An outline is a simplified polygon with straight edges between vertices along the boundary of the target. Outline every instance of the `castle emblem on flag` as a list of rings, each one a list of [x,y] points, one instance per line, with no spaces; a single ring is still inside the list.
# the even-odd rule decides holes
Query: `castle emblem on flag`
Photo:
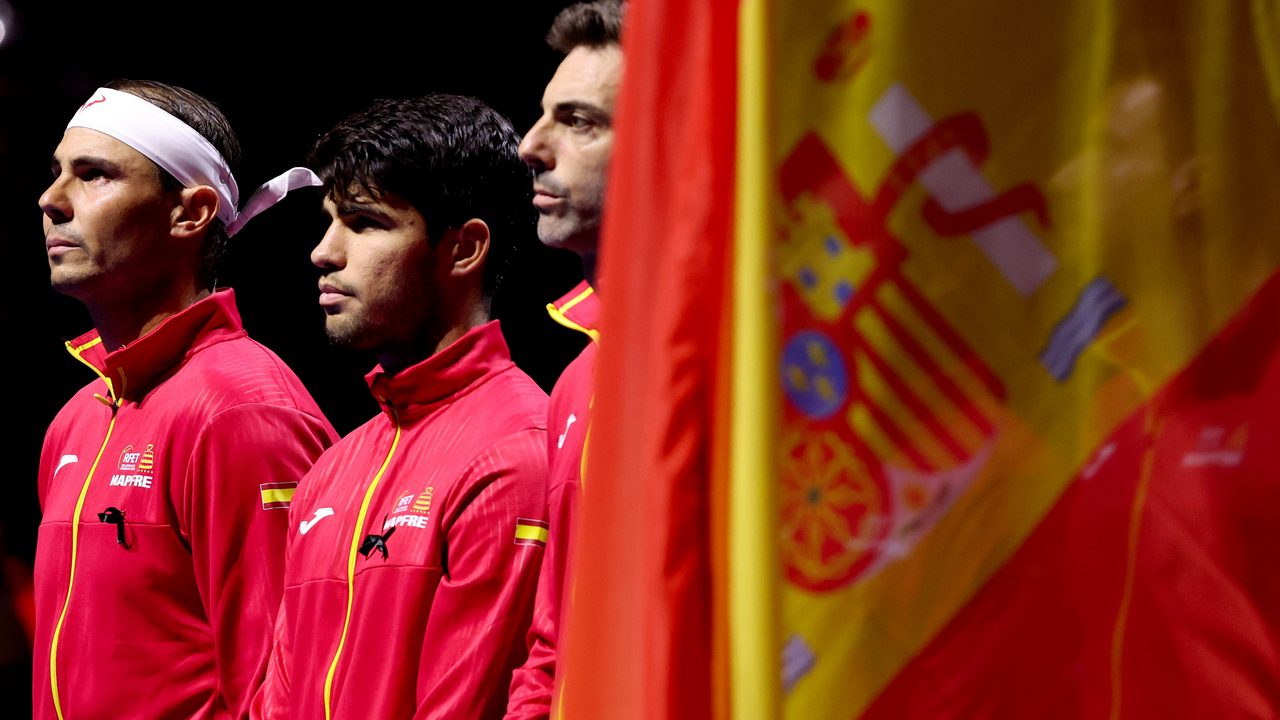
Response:
[[[964,113],[935,122],[901,86],[891,86],[872,110],[871,121],[897,158],[874,193],[866,198],[847,176],[835,154],[816,132],[803,136],[779,166],[777,184],[785,208],[779,253],[783,314],[780,367],[785,404],[781,456],[783,555],[788,580],[810,591],[831,591],[866,577],[909,552],[957,500],[987,462],[999,431],[990,409],[1003,404],[1006,387],[905,271],[913,254],[889,228],[889,216],[909,189],[918,184],[929,193],[920,216],[942,239],[966,234],[1014,290],[1023,296],[1036,290],[1054,271],[1058,262],[1018,215],[1030,212],[1043,226],[1049,223],[1044,198],[1034,186],[1024,184],[999,193],[982,179],[978,168],[990,149],[978,116]]]

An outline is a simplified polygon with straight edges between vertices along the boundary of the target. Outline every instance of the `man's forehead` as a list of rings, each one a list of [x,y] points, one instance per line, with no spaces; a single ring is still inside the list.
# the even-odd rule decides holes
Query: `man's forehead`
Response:
[[[611,111],[621,79],[622,65],[622,55],[620,47],[613,44],[599,47],[580,46],[575,48],[564,58],[548,85],[544,94],[544,105],[550,106],[566,102],[586,102]]]
[[[59,161],[68,162],[87,157],[106,159],[120,165],[152,163],[147,157],[130,146],[110,136],[98,131],[80,127],[68,128],[54,152],[54,158]]]
[[[413,208],[407,199],[393,192],[387,192],[361,187],[352,187],[345,193],[339,195],[334,193],[326,194],[323,200],[323,206],[326,211],[336,213],[368,210],[375,211],[403,211]]]

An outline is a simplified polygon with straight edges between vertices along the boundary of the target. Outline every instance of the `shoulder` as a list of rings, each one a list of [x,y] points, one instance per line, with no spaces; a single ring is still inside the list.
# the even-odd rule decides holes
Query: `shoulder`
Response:
[[[546,452],[546,427],[529,427],[496,437],[475,455],[469,464],[469,474],[480,475],[515,470],[539,473],[544,477],[547,463]]]
[[[377,415],[338,439],[319,456],[306,475],[307,484],[324,485],[331,482],[340,482],[350,471],[360,471],[384,457],[394,436],[394,427],[381,415]]]
[[[259,409],[268,407],[291,411],[322,420],[323,414],[294,372],[272,351],[248,337],[243,335],[205,347],[192,354],[157,391],[167,395],[188,398],[210,419],[238,408],[251,413]]]
[[[90,432],[95,433],[100,432],[99,425],[110,421],[112,412],[109,402],[98,398],[107,392],[104,384],[98,379],[83,387],[67,400],[54,416],[46,430],[45,442],[73,437],[80,433]]]
[[[551,402],[553,406],[567,404],[577,406],[589,398],[593,391],[593,383],[598,350],[597,345],[592,341],[583,350],[565,369],[556,383],[551,394]]]
[[[496,438],[471,458],[463,470],[457,482],[452,483],[442,499],[447,522],[451,522],[476,502],[478,498],[487,498],[483,504],[487,512],[502,508],[545,508],[548,465],[547,461],[545,431],[540,429],[527,429]]]
[[[525,373],[516,366],[512,365],[481,384],[454,403],[454,412],[483,413],[489,432],[496,437],[531,430],[546,432],[548,395]]]

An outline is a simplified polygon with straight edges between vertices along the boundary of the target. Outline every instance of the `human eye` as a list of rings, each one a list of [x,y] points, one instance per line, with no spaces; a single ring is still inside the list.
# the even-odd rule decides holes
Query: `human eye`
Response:
[[[601,125],[598,118],[588,108],[578,105],[566,104],[556,109],[555,118],[556,122],[567,129],[571,133],[581,135],[589,135],[595,132]]]
[[[82,166],[76,170],[76,176],[81,180],[85,182],[91,182],[108,179],[108,175],[103,168],[95,166]]]
[[[345,216],[344,221],[348,228],[357,233],[363,233],[387,229],[387,223],[380,218],[374,216],[361,213]]]

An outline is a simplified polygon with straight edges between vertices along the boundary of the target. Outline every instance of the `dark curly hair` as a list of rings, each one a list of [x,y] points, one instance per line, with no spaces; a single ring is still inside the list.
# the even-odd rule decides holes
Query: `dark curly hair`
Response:
[[[548,44],[558,52],[565,54],[580,46],[595,48],[620,43],[626,4],[620,0],[596,0],[592,2],[581,2],[566,8],[557,15],[546,38]]]
[[[490,246],[484,269],[483,292],[490,299],[513,264],[521,246],[533,240],[532,171],[517,155],[519,136],[506,118],[474,97],[436,94],[415,98],[378,100],[366,109],[348,117],[314,143],[308,165],[323,179],[326,196],[335,201],[362,194],[375,198],[394,193],[406,199],[423,217],[433,247],[447,230],[477,217],[490,226]]]

